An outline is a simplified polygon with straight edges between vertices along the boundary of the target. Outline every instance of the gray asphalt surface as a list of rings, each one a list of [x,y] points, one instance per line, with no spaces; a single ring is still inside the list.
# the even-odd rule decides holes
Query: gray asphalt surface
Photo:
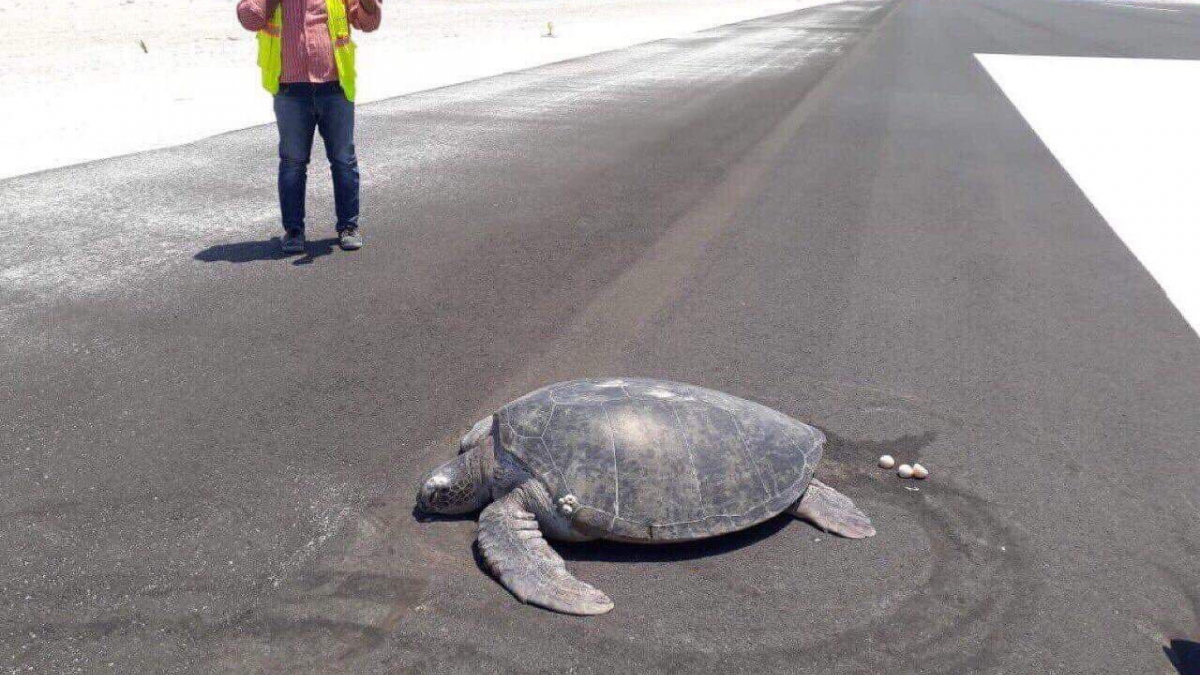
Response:
[[[973,52],[1200,58],[1200,14],[1056,0],[903,0],[891,5],[855,2],[810,9],[359,108],[367,248],[352,255],[335,250],[319,216],[332,213],[327,173],[316,160],[310,180],[311,255],[287,260],[275,254],[273,127],[245,130],[186,146],[0,181],[0,672],[91,673],[707,672],[800,673],[1187,673],[1200,637],[1200,340],[979,66]],[[651,549],[607,544],[559,546],[574,572],[615,600],[615,612],[585,620],[523,607],[483,573],[472,553],[473,520],[419,522],[410,511],[417,477],[453,453],[452,442],[486,411],[555,379],[638,374],[690,382],[755,399],[822,427],[833,440],[818,474],[855,498],[880,530],[870,541],[840,541],[787,518],[700,545]],[[932,480],[904,483],[872,466],[883,451],[931,467]]]

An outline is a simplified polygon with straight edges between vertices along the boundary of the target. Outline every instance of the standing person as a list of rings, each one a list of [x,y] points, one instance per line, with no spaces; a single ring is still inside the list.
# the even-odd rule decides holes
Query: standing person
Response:
[[[278,187],[284,234],[281,242],[284,253],[302,253],[305,249],[305,205],[307,170],[316,129],[321,133],[332,172],[339,244],[344,250],[355,250],[364,246],[359,230],[359,202],[360,178],[353,138],[355,106],[355,46],[351,39],[351,27],[370,33],[380,26],[382,0],[238,0],[237,17],[245,29],[258,32],[259,56],[263,87],[274,96],[274,109],[280,136]]]

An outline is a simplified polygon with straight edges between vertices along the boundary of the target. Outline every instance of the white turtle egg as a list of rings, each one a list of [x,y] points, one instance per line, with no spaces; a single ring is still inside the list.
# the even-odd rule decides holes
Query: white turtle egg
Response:
[[[913,471],[913,467],[907,464],[902,464],[898,467],[897,471],[898,477],[906,479],[912,477],[914,473]]]
[[[895,466],[895,459],[890,455],[885,454],[880,457],[878,461],[878,465],[882,468],[886,469],[890,469]]]
[[[927,478],[929,474],[929,470],[925,467],[919,463],[915,463],[912,467],[912,477],[919,479],[923,479]]]

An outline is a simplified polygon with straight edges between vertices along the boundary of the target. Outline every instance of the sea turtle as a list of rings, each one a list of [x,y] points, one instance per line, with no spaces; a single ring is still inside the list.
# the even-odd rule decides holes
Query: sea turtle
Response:
[[[666,381],[627,378],[603,380],[578,380],[550,385],[519,398],[478,423],[461,439],[458,457],[433,470],[423,480],[416,499],[419,512],[463,515],[485,506],[479,517],[477,542],[480,553],[499,581],[521,601],[568,614],[591,615],[610,611],[614,605],[605,594],[572,576],[542,536],[571,542],[598,539],[655,544],[696,540],[747,528],[785,511],[827,531],[855,539],[875,535],[869,519],[845,496],[812,477],[826,441],[823,432],[767,407],[714,390]]]

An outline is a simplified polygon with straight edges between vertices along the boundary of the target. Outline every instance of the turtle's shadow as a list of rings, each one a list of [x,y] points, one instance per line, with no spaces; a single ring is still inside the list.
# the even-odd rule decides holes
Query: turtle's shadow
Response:
[[[1162,648],[1164,652],[1180,675],[1200,675],[1200,644],[1189,640],[1176,639],[1171,641],[1169,645]]]
[[[567,561],[640,562],[670,562],[705,558],[725,554],[757,543],[776,534],[788,526],[794,519],[786,514],[782,514],[755,526],[718,536],[692,542],[653,544],[640,544],[598,540],[583,542],[568,542],[551,540],[552,547]],[[411,516],[419,523],[449,522],[478,519],[479,511],[458,515],[427,514],[414,505]],[[473,544],[472,548],[476,562],[480,569],[487,572],[487,567],[480,554],[477,546]]]
[[[717,556],[755,544],[787,527],[791,519],[785,516],[780,516],[750,528],[699,541],[653,545],[627,543],[599,540],[577,543],[558,541],[552,541],[552,546],[567,562],[592,561],[628,563],[661,562],[676,562]],[[476,543],[471,546],[475,563],[483,573],[493,577]],[[438,518],[448,520],[462,520],[473,516]]]
[[[479,517],[480,510],[458,515],[448,515],[424,512],[419,507],[414,506],[411,511],[413,519],[419,523],[450,522],[468,520],[475,520]]]
[[[646,562],[670,562],[705,558],[725,554],[757,543],[777,533],[789,525],[793,518],[786,516],[779,516],[749,528],[702,540],[682,543],[667,543],[654,545],[625,543],[599,540],[579,543],[553,542],[553,546],[566,560],[580,561],[625,562],[629,563]]]

